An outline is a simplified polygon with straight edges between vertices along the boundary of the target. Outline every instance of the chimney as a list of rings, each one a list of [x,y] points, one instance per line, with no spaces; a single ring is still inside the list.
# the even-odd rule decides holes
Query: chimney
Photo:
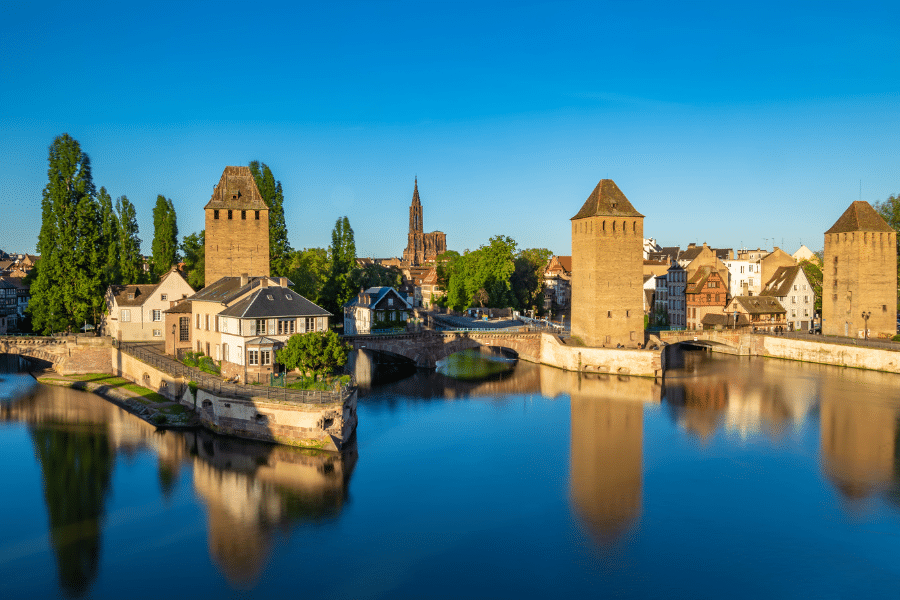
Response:
[[[249,281],[249,277],[247,273],[242,273],[240,277],[240,283],[241,287],[245,286],[247,285]]]
[[[269,278],[267,277],[261,277],[260,280],[260,287],[263,288],[267,288],[269,285]]]
[[[286,277],[281,277],[280,280],[280,286],[284,288],[287,288],[288,286],[288,278]]]

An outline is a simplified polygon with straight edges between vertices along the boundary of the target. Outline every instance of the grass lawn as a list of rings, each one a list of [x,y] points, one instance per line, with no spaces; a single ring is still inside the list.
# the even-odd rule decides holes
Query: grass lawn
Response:
[[[138,395],[143,403],[156,403],[171,402],[167,398],[153,391],[133,383],[123,378],[105,374],[86,374],[82,375],[73,376],[73,379],[96,384],[125,389]]]

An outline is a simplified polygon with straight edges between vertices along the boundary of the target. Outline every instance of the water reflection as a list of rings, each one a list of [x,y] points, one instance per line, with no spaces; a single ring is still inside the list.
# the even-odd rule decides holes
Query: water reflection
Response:
[[[291,448],[225,438],[203,431],[172,432],[159,430],[123,410],[89,393],[38,385],[31,394],[0,405],[0,421],[28,423],[42,473],[52,546],[57,561],[60,587],[69,596],[86,596],[97,574],[106,504],[117,454],[133,455],[138,449],[150,449],[157,455],[161,497],[171,497],[181,469],[187,466],[192,470],[194,490],[208,507],[209,554],[233,585],[246,585],[256,580],[269,559],[274,531],[288,532],[300,523],[317,522],[338,516],[346,502],[348,483],[357,459],[355,446],[338,453]]]
[[[643,467],[643,419],[644,403],[659,403],[661,390],[654,380],[603,375],[579,376],[559,371],[552,379],[553,386],[565,385],[570,389],[571,403],[570,491],[574,508],[594,538],[602,544],[611,543],[632,526],[641,514]]]

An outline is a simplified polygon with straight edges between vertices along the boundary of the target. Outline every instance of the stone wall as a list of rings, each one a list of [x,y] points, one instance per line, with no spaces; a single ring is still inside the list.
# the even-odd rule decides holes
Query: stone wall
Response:
[[[198,388],[195,397],[184,379],[170,375],[112,347],[112,373],[157,392],[167,398],[197,410],[201,423],[210,430],[223,434],[302,447],[338,450],[349,442],[357,424],[357,395],[356,390],[342,402],[324,404],[256,398],[230,398],[219,396]]]
[[[809,342],[801,340],[771,336],[762,336],[763,350],[760,355],[769,357],[881,371],[893,373],[900,373],[900,352],[883,349],[816,342]]]
[[[541,338],[541,363],[570,371],[594,373],[606,373],[654,377],[662,375],[664,368],[664,356],[661,350],[642,350],[584,347],[565,345],[555,335],[543,334]]]

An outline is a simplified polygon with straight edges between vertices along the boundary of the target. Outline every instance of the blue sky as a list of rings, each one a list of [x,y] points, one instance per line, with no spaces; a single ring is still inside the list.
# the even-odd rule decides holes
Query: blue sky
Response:
[[[159,193],[173,199],[181,235],[203,229],[203,209],[225,166],[265,161],[284,186],[289,237],[293,247],[327,247],[336,218],[349,216],[360,256],[399,256],[404,248],[414,177],[418,176],[426,231],[444,230],[451,250],[475,249],[494,235],[509,235],[523,247],[546,247],[559,254],[570,253],[570,219],[601,178],[612,178],[645,218],[645,234],[668,246],[707,242],[716,247],[823,247],[823,234],[854,199],[877,201],[900,192],[900,3],[545,2],[121,3],[24,2],[5,0],[0,6],[0,194],[8,218],[0,220],[0,249],[33,252],[40,226],[40,200],[46,180],[48,145],[64,131],[76,138],[92,159],[95,183],[136,203],[145,253],[152,238],[152,208]]]

